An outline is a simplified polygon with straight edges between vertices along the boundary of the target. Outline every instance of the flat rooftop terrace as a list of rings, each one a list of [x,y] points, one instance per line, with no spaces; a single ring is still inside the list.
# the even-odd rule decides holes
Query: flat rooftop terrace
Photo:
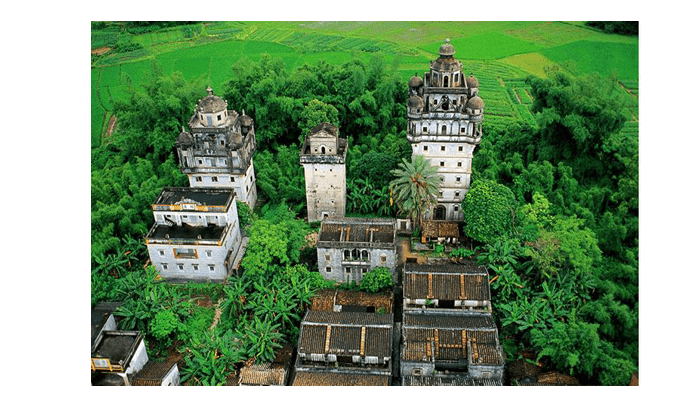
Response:
[[[174,242],[184,244],[190,243],[193,244],[201,241],[216,242],[208,244],[217,244],[222,241],[229,225],[221,226],[216,225],[200,226],[192,226],[184,224],[180,226],[175,225],[169,226],[156,224],[151,229],[146,237],[146,243],[156,243],[162,241]]]
[[[234,197],[234,189],[218,189],[198,188],[178,187],[180,188],[165,187],[154,202],[152,207],[159,206],[168,206],[180,204],[196,204],[207,206],[225,206],[231,203]]]

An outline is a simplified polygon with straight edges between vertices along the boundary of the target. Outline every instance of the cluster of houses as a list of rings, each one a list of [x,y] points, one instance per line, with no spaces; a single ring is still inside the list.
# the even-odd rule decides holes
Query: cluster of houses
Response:
[[[292,349],[282,349],[274,363],[244,366],[232,384],[245,385],[452,385],[501,385],[504,357],[492,315],[487,269],[473,264],[427,264],[407,263],[398,270],[398,233],[411,232],[410,220],[345,217],[347,140],[339,137],[338,127],[323,122],[309,131],[298,156],[305,173],[308,221],[322,221],[317,243],[318,270],[328,280],[359,283],[364,275],[382,266],[390,271],[395,283],[403,288],[402,312],[395,321],[393,307],[378,307],[368,304],[336,303],[337,291],[331,308],[314,305],[302,319],[294,366],[291,367]],[[208,87],[208,95],[200,100],[186,130],[179,134],[176,144],[181,171],[189,176],[189,187],[163,188],[152,207],[155,222],[145,239],[152,264],[162,278],[171,282],[201,281],[223,283],[230,274],[237,273],[248,241],[239,225],[236,200],[253,208],[257,200],[253,157],[256,147],[254,124],[250,116],[228,109],[228,104]],[[441,180],[437,207],[428,212],[421,239],[458,240],[458,223],[464,218],[459,206],[469,187],[473,149],[480,141],[483,104],[478,95],[478,82],[472,75],[466,78],[447,38],[423,79],[416,75],[409,80],[408,135],[414,154],[421,154],[438,169]],[[125,384],[178,384],[178,368],[148,362],[140,332],[118,331],[111,315],[100,326],[95,336],[95,315],[93,311],[92,371],[105,371],[104,377],[116,376]]]

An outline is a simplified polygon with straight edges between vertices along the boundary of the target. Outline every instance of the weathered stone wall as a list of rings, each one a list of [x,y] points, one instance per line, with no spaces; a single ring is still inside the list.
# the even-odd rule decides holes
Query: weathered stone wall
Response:
[[[327,164],[321,163],[309,163],[304,165],[306,189],[308,220],[311,222],[321,220],[325,218],[341,218],[345,216],[346,189],[346,171],[344,163]]]

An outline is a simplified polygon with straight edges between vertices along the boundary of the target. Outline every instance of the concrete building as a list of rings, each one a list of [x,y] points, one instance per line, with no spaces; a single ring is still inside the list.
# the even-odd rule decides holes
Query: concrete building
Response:
[[[104,330],[98,336],[91,350],[91,369],[93,373],[105,372],[109,374],[96,375],[100,377],[94,380],[95,385],[121,385],[130,386],[133,375],[139,372],[149,360],[142,334],[138,331]]]
[[[338,128],[325,121],[313,128],[305,139],[300,155],[300,163],[304,166],[308,219],[309,223],[327,218],[341,218],[345,216],[346,196],[346,173],[345,160],[348,146],[347,139],[339,138]]]
[[[221,282],[232,272],[236,272],[237,262],[241,255],[242,243],[234,191],[229,189],[177,188],[165,187],[152,205],[155,222],[146,237],[146,242],[151,262],[163,278],[168,279]]]
[[[176,142],[176,146],[182,173],[187,174],[191,187],[233,189],[236,194],[236,198],[253,208],[257,198],[255,175],[252,157],[256,149],[256,141],[253,119],[243,112],[240,116],[235,110],[228,110],[227,101],[213,94],[212,88],[208,87],[208,96],[200,100],[188,124],[190,132],[182,130]]]
[[[322,221],[317,244],[318,268],[324,278],[338,282],[359,282],[363,275],[378,267],[385,267],[389,269],[395,282],[399,279],[396,272],[397,256],[396,232],[395,219],[361,218],[343,218],[341,219],[326,219]]]
[[[414,155],[423,155],[432,165],[437,167],[441,181],[437,205],[428,219],[459,221],[463,220],[461,202],[469,189],[473,152],[476,146],[481,141],[484,104],[478,95],[478,80],[471,75],[466,79],[461,62],[452,57],[456,52],[447,38],[439,50],[439,58],[431,62],[429,72],[424,73],[424,79],[416,75],[411,78],[408,83],[409,89],[407,138],[411,144]]]

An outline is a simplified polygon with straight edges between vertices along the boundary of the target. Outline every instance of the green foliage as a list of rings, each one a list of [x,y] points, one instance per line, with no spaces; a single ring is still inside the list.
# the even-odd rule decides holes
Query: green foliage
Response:
[[[299,119],[299,128],[301,132],[307,133],[316,126],[324,122],[328,122],[335,126],[339,126],[338,115],[338,110],[333,106],[316,99],[312,99],[304,108],[300,114]]]
[[[369,179],[373,184],[375,188],[380,188],[387,187],[390,181],[388,172],[396,168],[398,159],[389,154],[371,151],[368,153],[364,154],[350,171],[351,176],[357,178]]]
[[[462,204],[466,222],[465,231],[468,236],[483,243],[490,243],[497,239],[511,236],[513,218],[516,202],[513,194],[507,187],[488,180],[479,179],[473,182]]]
[[[372,293],[376,293],[384,290],[393,287],[393,281],[391,273],[387,267],[378,267],[368,272],[361,278],[359,286],[361,290]]]
[[[440,182],[436,167],[432,166],[422,155],[417,156],[413,155],[410,162],[403,159],[403,163],[399,163],[399,168],[391,171],[392,174],[395,178],[391,181],[390,188],[393,200],[400,212],[406,215],[414,221],[418,227],[421,226],[422,218],[424,213],[432,208],[436,201]]]

